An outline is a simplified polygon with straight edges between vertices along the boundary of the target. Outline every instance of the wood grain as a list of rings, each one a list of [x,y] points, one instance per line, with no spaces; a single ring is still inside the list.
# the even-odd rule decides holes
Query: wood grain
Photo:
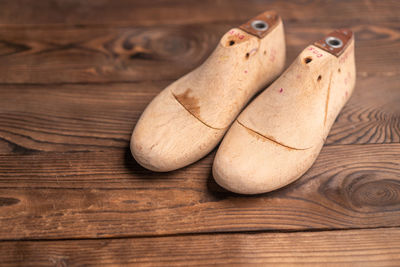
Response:
[[[201,26],[159,26],[148,28],[100,28],[60,27],[43,29],[39,28],[0,28],[0,53],[2,61],[0,65],[1,76],[0,83],[63,83],[116,82],[175,79],[197,66],[206,58],[215,46],[221,34],[217,35],[214,33],[222,30],[210,30],[211,25]]]
[[[225,234],[176,236],[169,237],[87,240],[49,241],[34,242],[30,241],[0,242],[0,260],[3,266],[83,266],[113,265],[166,266],[178,266],[207,265],[230,266],[234,265],[247,266],[251,264],[274,266],[300,265],[311,266],[392,266],[400,261],[400,228],[395,228],[383,229],[322,232],[288,233]]]
[[[337,118],[330,132],[326,142],[327,145],[336,144],[355,144],[378,143],[400,143],[400,92],[399,87],[400,81],[399,76],[385,79],[374,76],[364,77],[360,75],[357,77],[356,86],[353,95],[343,109]]]
[[[153,83],[144,83],[105,85],[95,85],[91,86],[83,85],[31,86],[3,86],[0,90],[3,96],[0,100],[0,139],[0,152],[58,151],[78,151],[116,149],[123,150],[129,146],[129,140],[134,125],[147,104],[169,82],[161,82]]]
[[[336,24],[343,28],[342,24],[350,24],[364,21],[373,24],[390,21],[398,21],[400,3],[395,0],[367,1],[354,1],[350,4],[346,1],[337,1],[333,0],[325,1],[306,1],[300,0],[283,2],[278,0],[262,1],[224,0],[215,2],[211,0],[200,1],[192,0],[183,1],[175,0],[158,0],[149,2],[124,0],[85,1],[73,0],[68,1],[58,0],[43,0],[34,4],[27,0],[4,1],[0,2],[2,6],[0,13],[0,24],[9,25],[30,25],[35,26],[45,24],[57,25],[62,24],[115,25],[141,25],[199,23],[214,23],[239,20],[243,22],[261,12],[268,9],[277,10],[286,20],[307,25],[319,25]]]
[[[129,145],[130,137],[134,126],[145,107],[155,95],[172,81],[158,81],[153,82],[83,85],[34,85],[18,86],[14,85],[0,86],[1,97],[0,102],[0,153],[27,153],[35,151],[101,151],[105,149],[126,149]],[[327,145],[336,144],[400,143],[400,92],[397,87],[400,82],[399,75],[383,81],[375,76],[359,76],[354,94],[337,119],[327,140]]]
[[[104,27],[96,28],[72,26],[43,27],[31,28],[22,26],[14,27],[0,27],[0,84],[15,84],[32,83],[36,84],[59,83],[94,83],[131,82],[155,80],[177,79],[201,64],[213,51],[222,35],[231,28],[239,26],[243,21],[220,24],[197,24],[142,27]],[[343,25],[342,27],[351,28],[355,34],[356,42],[356,64],[359,75],[368,76],[377,76],[383,80],[391,79],[400,73],[398,42],[400,37],[399,22],[383,23],[379,25],[366,25],[362,23]],[[302,26],[296,23],[286,22],[284,19],[288,55],[286,65],[290,64],[299,53],[308,45],[319,39],[341,25],[335,24],[324,27],[320,25],[313,27],[309,25]]]
[[[181,170],[168,173],[156,173],[144,170],[131,157],[129,153],[113,152],[43,153],[28,155],[0,155],[0,198],[2,204],[0,208],[0,239],[83,238],[158,235],[187,233],[270,230],[346,229],[350,228],[393,227],[400,226],[400,144],[380,145],[345,145],[325,147],[314,165],[300,180],[280,190],[267,194],[250,197],[230,193],[217,186],[211,176],[210,167],[212,156]]]
[[[400,2],[396,0],[368,1],[306,1],[178,0],[156,1],[124,0],[81,1],[48,0],[38,1],[21,0],[10,1],[0,0],[0,249],[1,265],[125,265],[212,265],[286,264],[356,266],[396,265],[400,260],[400,104],[400,57],[399,44]],[[214,153],[186,168],[174,172],[161,174],[144,170],[132,158],[127,148],[133,127],[147,103],[165,86],[202,63],[212,51],[223,33],[267,9],[273,9],[282,15],[285,26],[289,64],[307,45],[336,28],[349,27],[356,33],[357,85],[354,94],[339,116],[315,165],[297,182],[271,194],[248,197],[232,194],[217,186],[211,176],[211,165]],[[360,228],[387,228],[394,228],[365,230]]]

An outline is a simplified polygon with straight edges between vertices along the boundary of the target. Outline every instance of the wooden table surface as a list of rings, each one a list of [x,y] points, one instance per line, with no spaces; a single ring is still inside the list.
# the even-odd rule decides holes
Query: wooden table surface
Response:
[[[88,1],[74,0],[10,1],[0,0],[0,264],[29,266],[46,265],[153,264],[166,266],[200,264],[253,264],[357,265],[400,265],[400,1],[299,1],[264,1],[198,0],[140,1],[116,0]],[[211,166],[215,151],[195,164],[170,173],[155,173],[141,168],[130,155],[129,144],[131,132],[142,111],[152,98],[167,85],[203,62],[215,47],[223,33],[267,9],[277,10],[284,19],[287,44],[287,65],[309,44],[336,28],[349,27],[356,33],[357,84],[355,92],[339,116],[316,163],[301,179],[282,189],[268,194],[245,196],[229,193],[218,186],[211,176]]]

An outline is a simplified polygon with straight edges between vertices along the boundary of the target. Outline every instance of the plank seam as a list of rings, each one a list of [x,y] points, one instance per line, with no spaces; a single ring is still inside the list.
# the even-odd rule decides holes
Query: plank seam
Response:
[[[246,234],[250,235],[265,234],[274,234],[285,233],[289,234],[294,233],[309,233],[332,232],[354,231],[361,230],[367,230],[390,229],[400,229],[400,225],[396,226],[386,226],[358,228],[357,227],[353,228],[331,229],[317,228],[313,229],[293,230],[271,230],[237,231],[206,232],[192,233],[181,233],[171,234],[149,235],[134,235],[102,237],[92,237],[62,238],[58,239],[46,238],[41,239],[39,238],[5,239],[0,239],[0,243],[7,242],[29,242],[33,241],[38,242],[61,241],[67,241],[90,240],[100,240],[123,239],[137,239],[152,238],[175,237],[192,236],[215,235],[231,235]]]

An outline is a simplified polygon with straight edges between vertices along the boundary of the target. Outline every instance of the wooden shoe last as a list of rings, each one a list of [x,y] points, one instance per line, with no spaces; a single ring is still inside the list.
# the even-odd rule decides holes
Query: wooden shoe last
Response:
[[[335,31],[305,49],[279,78],[244,109],[225,136],[217,152],[213,167],[213,175],[218,184],[231,191],[244,194],[254,194],[268,192],[282,187],[296,180],[309,169],[316,159],[337,116],[344,105],[352,94],[355,84],[354,37],[350,30],[343,29]]]
[[[188,165],[200,159],[212,150],[219,142],[230,125],[250,98],[278,76],[283,70],[285,58],[285,44],[282,20],[275,12],[267,11],[239,27],[229,30],[221,39],[215,50],[201,66],[171,84],[157,95],[147,107],[136,125],[131,138],[131,152],[135,159],[144,167],[154,171],[171,171]]]

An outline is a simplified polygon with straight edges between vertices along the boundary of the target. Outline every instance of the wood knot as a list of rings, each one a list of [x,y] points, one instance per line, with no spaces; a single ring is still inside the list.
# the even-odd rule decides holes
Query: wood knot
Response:
[[[160,61],[176,60],[185,62],[189,59],[201,57],[203,54],[201,42],[196,35],[189,34],[184,29],[164,31],[159,30],[145,31],[138,32],[136,31],[129,31],[106,43],[102,46],[115,58],[119,58],[121,60],[129,59],[150,60],[162,60]]]
[[[130,50],[135,46],[129,41],[131,40],[128,39],[124,40],[124,41],[122,45],[125,50]]]
[[[18,199],[12,198],[8,198],[0,197],[0,207],[3,206],[9,206],[14,205],[20,202],[20,200]]]
[[[186,62],[195,58],[202,57],[206,51],[203,47],[203,40],[197,35],[193,34],[186,29],[182,29],[178,30],[164,31],[152,35],[149,35],[147,44],[154,52],[160,59],[167,60],[171,59]]]
[[[395,206],[400,207],[400,181],[387,179],[382,180],[364,182],[357,181],[349,186],[348,196],[352,204],[356,207],[363,208],[361,207],[378,208],[376,207],[383,208],[381,207],[389,208]]]

